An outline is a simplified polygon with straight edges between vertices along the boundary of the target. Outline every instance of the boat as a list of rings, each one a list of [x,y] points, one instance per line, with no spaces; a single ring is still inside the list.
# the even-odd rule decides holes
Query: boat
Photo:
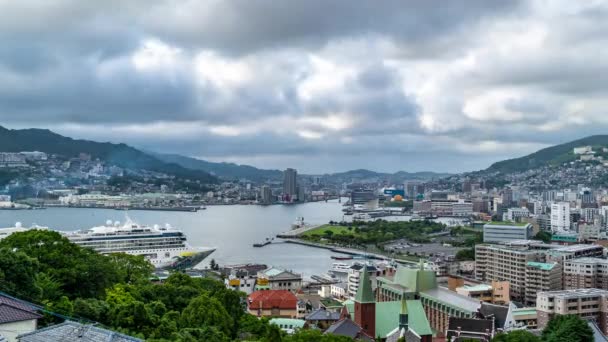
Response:
[[[331,259],[338,260],[351,260],[354,258],[351,256],[337,256],[333,255],[332,254]]]
[[[156,225],[152,227],[138,224],[127,218],[126,222],[122,225],[118,222],[107,221],[105,225],[94,227],[84,231],[66,232],[60,232],[72,242],[80,246],[90,248],[102,254],[123,253],[134,255],[142,255],[154,266],[158,269],[176,269],[181,270],[194,267],[216,250],[215,248],[203,247],[192,247],[187,241],[186,235],[180,230],[174,228],[167,224],[163,227]]]
[[[336,273],[341,273],[345,274],[348,273],[351,267],[351,265],[344,263],[333,263],[332,265],[331,272]]]

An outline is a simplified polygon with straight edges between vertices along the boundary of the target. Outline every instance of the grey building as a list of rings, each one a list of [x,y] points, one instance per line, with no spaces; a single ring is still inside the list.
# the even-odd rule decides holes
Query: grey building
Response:
[[[273,201],[273,197],[271,188],[267,185],[265,185],[261,187],[260,194],[260,202],[263,204],[271,204]]]
[[[533,233],[533,228],[531,224],[527,223],[505,222],[492,222],[485,225],[483,229],[483,239],[484,243],[495,243],[512,241],[517,240],[527,240],[531,238]]]
[[[292,199],[298,195],[297,192],[297,172],[295,169],[289,168],[284,171],[284,173],[283,194],[289,196],[291,200]]]

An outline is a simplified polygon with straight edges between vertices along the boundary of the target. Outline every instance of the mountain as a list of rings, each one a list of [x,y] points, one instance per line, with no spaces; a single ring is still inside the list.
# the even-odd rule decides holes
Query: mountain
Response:
[[[45,129],[33,129],[11,130],[0,126],[0,151],[5,152],[38,151],[70,157],[77,157],[81,153],[89,154],[93,158],[99,158],[107,163],[128,169],[137,170],[145,170],[173,175],[179,178],[198,180],[205,183],[214,183],[218,180],[208,173],[198,170],[189,169],[174,163],[168,163],[125,144],[102,143],[91,141],[74,139],[60,135]]]
[[[520,172],[544,166],[557,165],[577,159],[572,151],[576,147],[588,146],[599,147],[608,147],[608,135],[593,135],[585,138],[570,142],[546,148],[538,151],[527,156],[503,161],[495,163],[485,170],[491,172],[500,172],[505,173]]]
[[[283,175],[282,171],[278,170],[272,170],[260,169],[247,165],[241,165],[233,163],[229,163],[223,162],[217,163],[175,154],[163,154],[151,152],[147,152],[161,160],[169,163],[173,163],[189,169],[197,170],[201,170],[226,179],[248,179],[254,181],[260,182],[272,179],[278,180],[282,179]]]
[[[394,173],[387,173],[377,172],[365,169],[358,169],[349,171],[324,175],[324,176],[338,182],[362,179],[360,180],[374,178],[385,179],[392,183],[401,183],[407,180],[420,180],[425,181],[449,176],[452,174],[446,173],[438,173],[425,171],[421,172],[413,172],[413,173],[402,171]]]

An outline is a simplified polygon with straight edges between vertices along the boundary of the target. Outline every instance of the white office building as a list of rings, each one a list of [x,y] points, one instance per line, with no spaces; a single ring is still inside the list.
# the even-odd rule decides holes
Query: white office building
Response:
[[[562,232],[570,230],[570,202],[559,202],[551,204],[551,228],[553,232]]]

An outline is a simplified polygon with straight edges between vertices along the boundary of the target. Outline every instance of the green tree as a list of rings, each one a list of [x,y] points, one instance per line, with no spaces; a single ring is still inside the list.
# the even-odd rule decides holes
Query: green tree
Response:
[[[31,300],[39,300],[42,293],[40,288],[36,286],[36,276],[39,269],[39,264],[37,260],[20,251],[14,251],[8,248],[0,248],[0,291],[8,292],[10,294],[22,297]]]
[[[144,256],[132,255],[124,253],[114,253],[108,256],[108,257],[113,267],[115,267],[118,273],[119,278],[121,282],[129,283],[133,283],[149,279],[152,274],[154,267]]]
[[[507,333],[502,333],[495,336],[492,340],[492,342],[540,342],[541,340],[539,337],[533,334],[526,330],[517,330]]]
[[[283,340],[285,342],[352,342],[353,340],[348,337],[329,334],[324,334],[318,330],[301,330],[291,335],[286,336]]]
[[[547,342],[560,342],[564,341],[573,342],[581,342],[594,341],[593,332],[592,330],[584,320],[575,315],[559,315],[550,320],[542,335],[543,340]]]
[[[227,336],[230,336],[233,326],[233,320],[219,300],[213,298],[206,294],[202,294],[191,301],[187,307],[183,310],[180,321],[181,322],[180,326],[187,328],[195,328],[203,326],[212,326],[216,328]]]
[[[546,243],[550,243],[551,242],[552,234],[549,232],[544,231],[540,231],[535,235],[533,239],[538,240],[540,240]]]
[[[472,248],[467,249],[459,250],[456,255],[456,260],[459,261],[475,260],[475,250]]]

